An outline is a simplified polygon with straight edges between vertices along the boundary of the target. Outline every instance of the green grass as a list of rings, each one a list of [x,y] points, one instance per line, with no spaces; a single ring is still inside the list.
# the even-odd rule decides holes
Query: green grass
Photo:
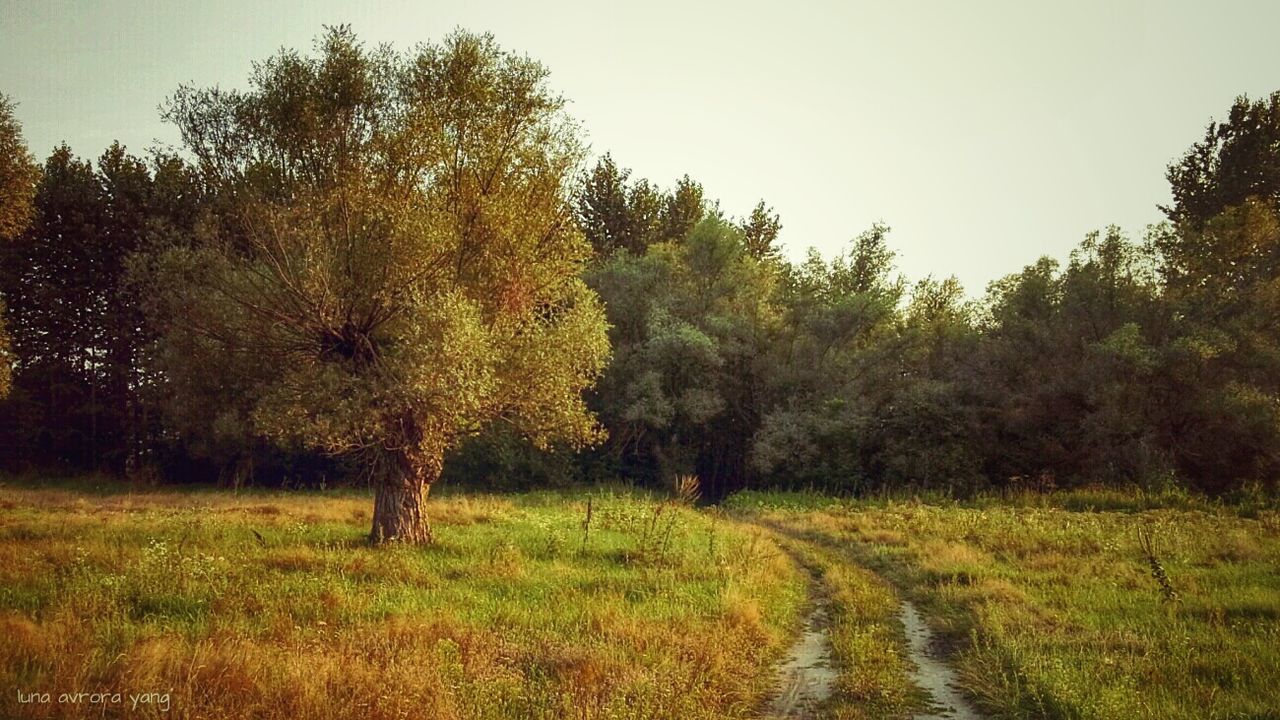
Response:
[[[910,717],[911,712],[925,709],[922,693],[911,683],[902,629],[897,619],[899,599],[892,587],[881,577],[849,560],[845,554],[813,541],[805,533],[775,525],[783,534],[784,545],[809,571],[830,604],[831,621],[828,629],[832,660],[839,672],[832,697],[823,709],[824,716],[839,720],[885,720]]]
[[[791,641],[805,601],[805,577],[767,534],[713,512],[698,512],[646,496],[615,492],[505,496],[445,495],[430,502],[437,543],[427,548],[365,546],[371,500],[360,492],[295,493],[140,490],[98,481],[65,482],[48,489],[10,481],[0,490],[0,687],[52,694],[50,703],[20,703],[12,689],[0,697],[0,717],[351,718],[725,718],[753,716],[774,688],[774,664]],[[56,701],[63,692],[122,692],[91,708]],[[128,693],[170,693],[168,714],[157,705],[131,707]],[[582,524],[590,497],[594,520],[585,541]]]
[[[922,693],[912,685],[898,613],[900,597],[917,602],[949,647],[970,695],[996,718],[1276,718],[1280,702],[1280,516],[1265,498],[1231,505],[1176,493],[1143,496],[1100,490],[953,499],[852,501],[811,494],[743,493],[719,509],[692,510],[657,496],[622,490],[484,495],[441,492],[430,501],[436,543],[428,548],[366,546],[371,499],[359,491],[288,492],[142,488],[82,478],[0,483],[0,687],[51,693],[50,703],[22,702],[12,690],[0,696],[0,717],[263,718],[757,718],[775,684],[775,666],[796,636],[814,578],[831,605],[830,638],[840,677],[823,716],[843,720],[907,718],[924,707]],[[1179,599],[1168,602],[1137,539],[1141,527],[1156,538],[1156,554]],[[62,692],[109,693],[97,706],[57,702]],[[155,703],[130,704],[141,693],[168,693],[167,707]],[[594,513],[589,533],[582,532],[588,500]]]
[[[1245,509],[1182,496],[1164,508],[1152,497],[1136,498],[1113,492],[1092,491],[1004,499],[980,498],[967,502],[848,501],[803,494],[746,494],[732,499],[734,509],[804,534],[811,545],[857,567],[872,569],[925,609],[951,646],[969,693],[996,718],[1280,718],[1280,516],[1255,504]],[[1168,603],[1137,538],[1140,527],[1155,535],[1157,556],[1179,598]],[[899,693],[900,677],[888,676],[879,683],[891,694]]]

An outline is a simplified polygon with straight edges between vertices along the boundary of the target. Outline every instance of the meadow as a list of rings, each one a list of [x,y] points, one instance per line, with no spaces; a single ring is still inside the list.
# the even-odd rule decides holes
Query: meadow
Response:
[[[855,502],[810,495],[743,493],[731,500],[738,512],[777,527],[812,556],[837,590],[837,613],[854,620],[836,624],[832,640],[844,664],[840,687],[845,717],[889,717],[911,702],[913,690],[901,661],[901,626],[891,614],[896,598],[907,598],[922,609],[957,669],[965,691],[990,717],[1074,719],[1262,719],[1280,717],[1280,515],[1273,509],[1213,503],[1186,496],[1147,497],[1107,490],[983,499],[966,503],[893,499]]]
[[[790,642],[806,599],[806,577],[766,534],[720,514],[696,511],[670,500],[625,492],[541,493],[507,496],[441,494],[430,502],[436,542],[427,548],[366,546],[371,501],[364,493],[167,490],[81,482],[50,487],[8,482],[0,491],[0,718],[729,718],[755,715],[774,688],[774,665]],[[167,702],[132,702],[146,693],[163,693]],[[62,699],[61,693],[103,693]]]
[[[851,500],[808,494],[740,492],[719,507],[697,508],[677,498],[622,488],[490,495],[442,491],[431,499],[434,545],[368,547],[369,497],[359,491],[279,491],[141,487],[106,481],[5,480],[0,488],[0,718],[754,718],[764,716],[778,687],[778,672],[815,601],[830,608],[826,634],[837,675],[831,696],[810,716],[840,720],[903,719],[928,710],[930,697],[914,683],[901,612],[904,598],[920,608],[968,697],[990,718],[1277,718],[1280,705],[1280,516],[1274,508],[1102,491],[953,501],[944,498]]]

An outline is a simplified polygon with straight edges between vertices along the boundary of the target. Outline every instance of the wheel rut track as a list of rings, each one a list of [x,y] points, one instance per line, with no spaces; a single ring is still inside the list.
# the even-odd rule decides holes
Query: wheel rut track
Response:
[[[810,601],[813,607],[806,621],[803,633],[790,649],[779,671],[778,688],[768,708],[767,718],[805,720],[821,717],[821,708],[833,695],[838,672],[832,660],[830,634],[831,602],[818,570],[802,562],[794,552],[787,550],[810,575]],[[954,667],[949,663],[924,618],[912,602],[900,598],[899,617],[906,636],[906,652],[913,668],[911,679],[928,697],[929,710],[912,715],[912,720],[981,720],[985,718],[961,692]],[[755,524],[795,542],[816,545],[832,549],[831,543],[820,535],[804,532],[777,522],[757,520]]]

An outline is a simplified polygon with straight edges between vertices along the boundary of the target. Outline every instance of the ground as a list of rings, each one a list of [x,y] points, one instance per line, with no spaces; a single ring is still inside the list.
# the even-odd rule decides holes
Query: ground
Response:
[[[902,620],[902,599],[913,601],[937,636],[969,699],[989,717],[1106,718],[1276,718],[1280,701],[1280,520],[1274,511],[1205,502],[1080,493],[956,502],[891,499],[855,502],[811,495],[741,494],[719,508],[692,509],[660,496],[614,490],[504,495],[434,493],[431,506],[437,543],[427,548],[365,546],[371,499],[359,491],[277,492],[140,488],[99,481],[0,480],[0,689],[0,717],[269,718],[755,718],[775,707],[779,671],[815,607],[820,607],[837,676],[818,718],[907,718],[927,708],[928,695],[917,684]],[[1137,534],[1149,534],[1170,598]]]

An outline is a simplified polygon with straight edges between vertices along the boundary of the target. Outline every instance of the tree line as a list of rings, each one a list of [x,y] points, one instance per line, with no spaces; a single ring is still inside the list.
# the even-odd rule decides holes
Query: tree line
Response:
[[[414,539],[413,513],[438,478],[495,486],[538,485],[618,478],[659,485],[680,474],[698,475],[709,498],[748,486],[815,487],[856,493],[898,488],[975,489],[1093,484],[1192,488],[1214,494],[1275,485],[1280,463],[1280,98],[1241,99],[1167,170],[1173,198],[1164,221],[1135,241],[1114,227],[1086,236],[1064,264],[1044,257],[969,299],[954,277],[908,282],[896,269],[887,226],[859,233],[836,257],[787,261],[777,244],[782,221],[764,201],[740,218],[727,214],[687,175],[668,188],[634,175],[606,154],[586,170],[581,134],[538,62],[506,52],[490,37],[462,32],[407,52],[364,47],[347,28],[333,28],[309,54],[286,50],[256,65],[246,92],[180,87],[163,109],[182,134],[183,150],[136,157],[116,143],[91,162],[60,145],[38,166],[26,149],[9,100],[0,107],[0,448],[0,467],[13,471],[48,468],[227,482],[310,483],[370,478],[380,490],[373,534]]]

